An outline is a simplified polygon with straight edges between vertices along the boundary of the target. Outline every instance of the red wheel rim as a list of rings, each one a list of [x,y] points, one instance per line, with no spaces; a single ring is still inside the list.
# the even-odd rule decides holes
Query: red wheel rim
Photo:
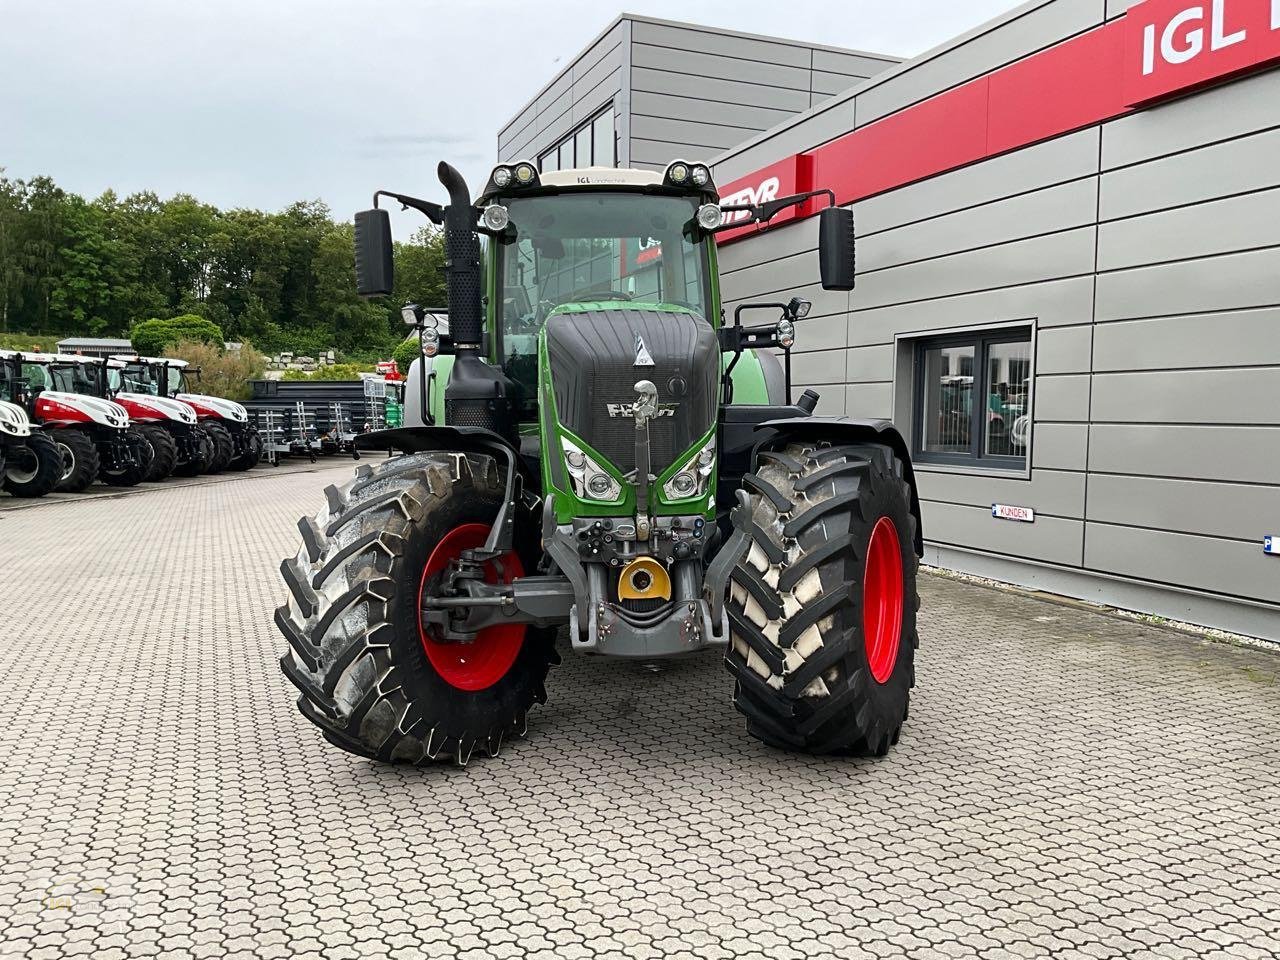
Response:
[[[876,682],[884,684],[893,673],[899,650],[903,611],[903,575],[900,543],[895,525],[889,517],[880,517],[873,528],[868,548],[863,587],[864,642],[869,667]]]
[[[423,628],[419,619],[418,629],[425,653],[439,676],[455,688],[471,692],[486,689],[506,675],[518,657],[527,628],[522,624],[506,624],[484,628],[471,643],[445,643],[439,641]],[[429,579],[443,570],[465,550],[483,546],[490,529],[486,524],[462,524],[450,531],[432,551],[424,568],[419,588],[417,609],[421,608],[423,592]],[[489,583],[509,583],[524,572],[518,557],[514,551],[484,565],[485,581]]]

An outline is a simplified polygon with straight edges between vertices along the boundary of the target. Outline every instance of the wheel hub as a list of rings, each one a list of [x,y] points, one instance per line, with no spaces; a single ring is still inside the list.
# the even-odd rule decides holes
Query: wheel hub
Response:
[[[498,682],[511,668],[520,653],[526,631],[525,624],[502,624],[481,629],[473,642],[445,642],[419,622],[418,631],[428,660],[441,678],[456,688],[469,691],[483,690]],[[417,609],[420,609],[428,583],[434,580],[467,550],[482,547],[491,529],[486,524],[470,523],[453,528],[432,551],[423,570],[417,598]],[[483,579],[487,584],[509,583],[524,573],[519,557],[513,551],[483,565]]]
[[[863,586],[864,641],[869,668],[876,682],[883,684],[891,677],[898,657],[902,628],[904,593],[901,548],[896,526],[888,516],[881,516],[876,523],[869,540]]]

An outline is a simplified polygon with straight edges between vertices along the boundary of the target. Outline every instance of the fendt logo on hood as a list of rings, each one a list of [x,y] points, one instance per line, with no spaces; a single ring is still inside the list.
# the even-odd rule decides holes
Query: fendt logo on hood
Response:
[[[624,403],[606,403],[608,413],[611,418],[628,418],[633,417],[635,404],[631,402]],[[658,418],[675,416],[677,404],[660,404],[655,415]]]
[[[633,366],[638,367],[651,367],[655,365],[653,358],[645,344],[641,334],[637,333],[635,337],[635,344],[636,354]]]

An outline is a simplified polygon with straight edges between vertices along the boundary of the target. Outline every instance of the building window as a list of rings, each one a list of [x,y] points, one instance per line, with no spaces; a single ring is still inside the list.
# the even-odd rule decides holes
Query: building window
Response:
[[[539,156],[539,169],[544,172],[592,166],[614,167],[616,163],[616,136],[614,126],[613,104],[610,105],[570,132],[563,138]]]
[[[920,462],[1016,469],[1026,467],[1031,431],[1031,332],[1027,329],[1008,329],[919,340],[915,349],[915,456]]]

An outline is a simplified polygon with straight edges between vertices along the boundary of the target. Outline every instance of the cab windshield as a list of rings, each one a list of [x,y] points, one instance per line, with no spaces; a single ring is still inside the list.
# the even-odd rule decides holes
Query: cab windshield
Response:
[[[97,395],[101,392],[98,383],[101,368],[99,364],[71,363],[53,365],[48,369],[52,380],[52,389],[64,392],[91,395]]]
[[[157,395],[161,395],[159,376],[163,376],[163,371],[158,371],[150,364],[133,362],[126,364],[124,368],[110,370],[109,379],[113,390],[129,393]]]
[[[705,234],[692,228],[697,206],[696,198],[642,194],[637,192],[593,192],[510,199],[507,203],[516,240],[492,246],[497,251],[501,302],[502,354],[507,357],[536,354],[536,336],[551,311],[566,304],[611,301],[638,307],[669,305],[686,308],[707,319],[711,310]]]

